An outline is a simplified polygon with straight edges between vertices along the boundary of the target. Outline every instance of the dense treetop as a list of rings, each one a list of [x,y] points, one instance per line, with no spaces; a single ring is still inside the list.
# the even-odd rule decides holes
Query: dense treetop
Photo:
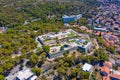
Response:
[[[6,25],[11,26],[21,24],[23,24],[25,20],[31,20],[35,19],[40,18],[44,20],[45,19],[49,17],[47,16],[54,17],[61,18],[62,15],[67,14],[67,15],[83,13],[84,14],[89,11],[89,8],[95,9],[96,8],[92,6],[96,4],[97,4],[95,0],[67,0],[62,0],[63,1],[61,4],[61,0],[46,0],[47,1],[43,0],[44,1],[40,0],[1,0],[0,3],[0,15],[1,13],[0,19],[0,23],[2,23],[2,25]]]
[[[65,14],[68,15],[72,15],[82,13],[84,18],[81,19],[82,24],[80,25],[84,25],[87,17],[91,17],[91,15],[89,15],[90,10],[96,10],[95,5],[98,5],[95,0],[92,0],[90,3],[90,0],[66,0],[62,2],[59,2],[62,0],[52,0],[52,3],[51,0],[49,2],[44,0],[0,0],[0,26],[8,26],[8,30],[5,33],[1,34],[0,35],[0,43],[1,47],[0,50],[0,79],[4,79],[5,72],[6,73],[8,73],[12,68],[18,64],[22,64],[20,63],[25,59],[29,59],[32,67],[36,65],[36,63],[42,62],[44,59],[44,55],[41,55],[40,58],[38,54],[37,56],[34,51],[37,47],[37,43],[35,42],[35,38],[39,35],[44,34],[50,32],[55,32],[67,29],[66,27],[63,27],[63,24],[61,20],[61,16]],[[35,67],[36,68],[33,68],[33,72],[36,72],[37,75],[41,74],[36,71],[41,71],[42,70]],[[57,69],[57,70],[60,74],[62,73],[63,75],[64,71],[65,70],[61,69],[62,66]],[[26,20],[30,22],[29,24],[25,25],[23,25]],[[73,73],[79,73],[74,71],[76,71],[76,67],[75,70],[73,68]],[[36,19],[40,19],[42,20],[34,21],[34,20]],[[70,65],[74,65],[74,63],[75,62],[70,62],[73,63],[73,64],[68,64]],[[68,57],[68,62],[71,61]],[[89,73],[83,73],[83,75],[87,74]],[[68,65],[67,62],[65,66],[67,66]],[[90,62],[89,60],[85,62]],[[78,30],[78,28],[75,29]],[[17,55],[20,54],[20,56]]]

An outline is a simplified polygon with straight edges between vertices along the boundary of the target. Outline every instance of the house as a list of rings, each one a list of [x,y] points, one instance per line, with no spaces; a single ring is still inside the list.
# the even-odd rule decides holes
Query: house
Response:
[[[88,33],[92,33],[93,31],[94,30],[90,30],[85,26],[80,26],[79,29]]]
[[[87,63],[85,63],[82,68],[83,71],[92,72],[93,70],[93,66]]]
[[[104,43],[103,43],[105,47],[109,47],[110,45],[108,42],[104,41]]]
[[[112,70],[111,74],[110,75],[111,79],[114,80],[120,80],[120,71],[116,70]]]
[[[100,74],[103,76],[108,76],[109,72],[110,74],[110,69],[108,67],[104,66],[101,68]]]
[[[16,80],[36,80],[37,78],[36,74],[35,76],[33,72],[31,72],[31,70],[27,68],[28,69],[25,69],[21,71],[20,70],[17,74]]]
[[[106,76],[103,76],[102,80],[110,80],[110,77]]]
[[[109,68],[112,68],[112,63],[107,61],[105,61],[103,65]]]
[[[118,65],[117,70],[120,71],[120,67]]]
[[[105,32],[108,31],[104,28],[100,28],[94,27],[94,30],[99,31]]]
[[[68,30],[61,32],[57,32],[57,34],[53,32],[54,33],[50,33],[42,35],[37,37],[36,40],[39,44],[38,44],[39,46],[37,47],[41,47],[41,49],[43,44],[50,47],[50,51],[48,53],[49,58],[55,58],[63,54],[67,51],[73,51],[77,49],[78,49],[82,52],[86,53],[90,53],[91,52],[93,48],[92,47],[93,45],[91,40],[89,36],[90,35],[77,33],[76,31],[75,31],[71,29],[68,29]]]
[[[30,80],[36,80],[37,78],[37,76],[33,76],[33,78],[32,76]]]
[[[79,29],[82,30],[87,30],[89,29],[85,26],[80,26]]]
[[[112,58],[108,60],[110,61],[108,62],[110,62],[114,65],[115,64],[115,60]]]
[[[117,59],[116,62],[117,66],[119,66],[120,68],[120,59]]]
[[[120,58],[120,55],[116,55],[116,57],[119,61]]]
[[[118,48],[117,48],[116,52],[120,54],[120,47]]]
[[[0,33],[2,33],[6,31],[7,29],[7,27],[0,27]]]
[[[2,29],[0,29],[0,33],[3,33]]]
[[[110,76],[111,80],[120,80],[120,75],[114,74],[110,74]]]
[[[11,68],[11,71],[9,73],[9,75],[5,77],[5,80],[16,80],[17,72],[19,72],[20,68],[20,65],[15,66],[12,70]]]

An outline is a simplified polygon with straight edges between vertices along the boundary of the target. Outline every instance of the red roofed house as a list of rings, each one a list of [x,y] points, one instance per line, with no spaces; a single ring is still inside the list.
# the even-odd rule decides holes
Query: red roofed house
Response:
[[[110,76],[111,80],[120,80],[120,75],[114,74],[110,74]]]
[[[104,80],[110,80],[110,77],[106,76],[105,76],[101,79]]]
[[[105,61],[104,63],[104,67],[105,66],[109,68],[112,68],[112,63],[107,61]]]
[[[109,72],[110,74],[110,69],[108,67],[104,66],[101,68],[100,74],[103,76],[108,76]]]

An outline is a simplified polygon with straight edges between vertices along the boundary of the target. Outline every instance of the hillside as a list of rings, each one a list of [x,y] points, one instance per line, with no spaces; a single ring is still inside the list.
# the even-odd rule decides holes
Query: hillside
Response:
[[[67,15],[72,14],[76,14],[81,13],[86,14],[90,9],[94,9],[96,7],[92,7],[95,5],[95,1],[94,0],[90,2],[88,1],[90,0],[61,0],[63,1],[59,0],[45,0],[47,1],[43,0],[1,0],[0,3],[0,15],[1,13],[0,19],[0,23],[3,25],[7,25],[9,26],[14,25],[23,24],[25,20],[30,20],[38,18],[46,19],[48,17],[46,16],[51,16],[53,15],[57,17],[58,18],[60,18],[62,15],[67,14]],[[87,5],[89,4],[93,6],[91,6]]]

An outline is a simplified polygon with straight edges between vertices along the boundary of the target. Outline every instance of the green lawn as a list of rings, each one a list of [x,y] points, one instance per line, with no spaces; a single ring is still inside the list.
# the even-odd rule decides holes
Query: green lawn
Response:
[[[68,37],[74,37],[76,35],[74,33],[70,33],[69,35],[68,33]]]

